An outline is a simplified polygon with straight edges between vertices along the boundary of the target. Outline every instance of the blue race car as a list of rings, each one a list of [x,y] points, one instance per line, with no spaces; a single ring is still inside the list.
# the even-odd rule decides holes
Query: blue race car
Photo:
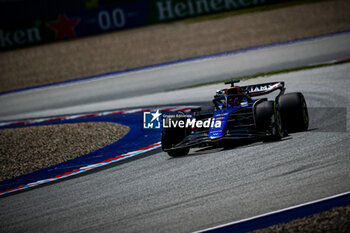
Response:
[[[266,141],[280,140],[286,133],[291,132],[304,131],[308,129],[309,121],[307,106],[304,97],[302,93],[291,93],[285,94],[284,82],[276,82],[259,84],[239,87],[234,85],[240,80],[225,82],[225,84],[230,84],[230,87],[217,91],[213,101],[213,110],[209,112],[202,111],[201,108],[193,109],[190,114],[180,113],[170,113],[163,116],[162,149],[173,157],[187,155],[191,147],[199,147],[226,143],[230,140],[238,139],[242,140],[255,139]],[[280,91],[273,101],[266,98],[254,99],[251,97],[265,95],[278,90]]]

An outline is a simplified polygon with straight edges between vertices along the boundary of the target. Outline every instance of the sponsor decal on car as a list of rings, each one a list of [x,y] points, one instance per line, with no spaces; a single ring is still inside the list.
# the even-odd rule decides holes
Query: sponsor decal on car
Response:
[[[249,92],[255,92],[266,91],[272,86],[274,85],[272,84],[268,84],[270,85],[265,85],[257,86],[253,87],[255,86],[251,86],[249,89]]]

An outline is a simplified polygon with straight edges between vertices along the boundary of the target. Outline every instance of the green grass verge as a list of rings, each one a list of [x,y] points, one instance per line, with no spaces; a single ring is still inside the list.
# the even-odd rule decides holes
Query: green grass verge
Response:
[[[298,5],[310,4],[318,2],[335,1],[333,0],[293,0],[295,1],[290,1],[260,6],[238,10],[229,11],[221,13],[207,15],[195,17],[183,20],[184,23],[191,23],[204,21],[220,19],[235,16],[244,14],[248,14],[258,12],[268,11],[278,9],[290,7]]]
[[[350,62],[350,60],[343,60],[345,61],[334,62],[336,63],[324,64],[320,64],[307,66],[294,68],[281,70],[274,71],[263,73],[258,73],[253,75],[237,77],[231,77],[231,78],[218,81],[215,81],[197,84],[176,89],[168,90],[170,91],[186,89],[194,88],[204,86],[223,83],[227,81],[234,80],[239,80],[244,81],[250,79],[262,77],[266,76],[270,76],[279,74],[283,74],[287,73],[313,69],[318,68],[336,65],[342,64]]]

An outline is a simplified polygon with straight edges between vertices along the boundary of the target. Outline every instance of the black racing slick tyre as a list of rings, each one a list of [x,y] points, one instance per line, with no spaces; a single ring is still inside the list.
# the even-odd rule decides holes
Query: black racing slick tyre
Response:
[[[186,129],[184,128],[175,127],[172,127],[168,128],[164,128],[162,132],[161,139],[162,147],[163,151],[167,151],[168,155],[172,157],[175,157],[184,156],[188,154],[190,149],[188,148],[170,149],[172,148],[177,144],[181,142],[187,135]],[[170,119],[173,121],[180,120],[176,118],[168,118],[166,120],[166,124],[169,125],[168,122]]]
[[[290,93],[279,96],[277,100],[279,107],[282,119],[282,123],[283,123],[282,127],[289,132],[307,131],[309,124],[309,118],[308,111],[305,99],[302,93],[297,93]]]
[[[275,101],[264,101],[262,102],[257,104],[254,109],[255,124],[257,129],[264,132],[268,133],[269,135],[270,136],[266,137],[264,141],[275,141],[280,140],[283,136],[282,125],[281,116],[278,108]]]

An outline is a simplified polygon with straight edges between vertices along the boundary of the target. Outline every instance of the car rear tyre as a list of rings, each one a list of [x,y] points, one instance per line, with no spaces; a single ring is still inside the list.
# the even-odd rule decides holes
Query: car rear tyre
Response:
[[[308,129],[309,124],[309,120],[308,111],[305,99],[302,93],[290,93],[279,96],[277,100],[281,115],[283,125],[281,126],[289,132],[293,132],[304,131]]]

